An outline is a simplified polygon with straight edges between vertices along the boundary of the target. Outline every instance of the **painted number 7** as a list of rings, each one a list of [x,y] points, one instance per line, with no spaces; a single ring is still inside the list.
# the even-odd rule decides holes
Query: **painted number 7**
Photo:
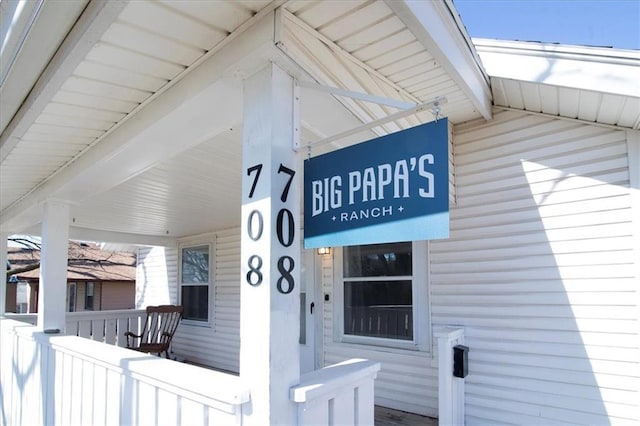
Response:
[[[284,188],[281,196],[281,200],[282,202],[286,202],[288,197],[289,190],[294,176],[296,172],[293,170],[287,167],[282,164],[281,163],[278,170],[278,174],[283,173],[288,174],[289,178]]]
[[[280,163],[280,165],[277,174],[284,173],[289,175],[287,182],[284,187],[281,196],[281,201],[286,203],[289,193],[290,187],[296,172]],[[247,174],[249,177],[253,173],[255,173],[248,196],[250,198],[252,198],[259,180],[263,165],[262,164],[258,164],[247,169]]]
[[[258,181],[260,176],[261,171],[263,166],[262,164],[258,164],[247,169],[247,175],[250,176],[252,172],[256,172],[249,194],[249,198],[252,198]]]

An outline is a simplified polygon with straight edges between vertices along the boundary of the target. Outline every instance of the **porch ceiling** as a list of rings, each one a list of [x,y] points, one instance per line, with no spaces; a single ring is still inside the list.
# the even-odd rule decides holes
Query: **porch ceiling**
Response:
[[[60,31],[37,31],[43,28],[58,28],[58,22],[36,13],[32,23],[15,28],[14,34],[22,35],[12,51],[3,51],[2,74],[8,76],[0,88],[3,101],[0,143],[0,205],[2,232],[37,232],[41,203],[50,197],[71,202],[72,234],[79,238],[150,243],[237,225],[240,207],[241,75],[270,59],[290,67],[298,78],[326,85],[416,103],[447,97],[442,113],[455,123],[490,115],[490,94],[486,78],[451,1],[410,3],[398,1],[290,1],[196,2],[139,0],[130,2],[88,2],[85,9],[65,12],[75,18]],[[391,114],[398,109],[302,89],[303,142],[315,140]],[[422,112],[314,150],[314,154],[432,120],[431,112]],[[20,92],[12,83],[33,66],[41,70],[31,90]],[[45,40],[60,47],[48,53],[27,49]],[[269,35],[271,48],[265,49],[261,38],[252,34]],[[270,13],[278,8],[274,35]],[[52,54],[49,63],[40,56]]]

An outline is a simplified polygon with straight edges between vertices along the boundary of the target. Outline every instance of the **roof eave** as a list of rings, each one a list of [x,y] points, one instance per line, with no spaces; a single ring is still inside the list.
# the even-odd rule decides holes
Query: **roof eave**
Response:
[[[475,107],[485,119],[490,119],[492,115],[492,99],[489,81],[472,43],[451,1],[437,1],[386,0],[386,4],[396,14],[447,72],[469,98]]]
[[[555,86],[587,90],[632,97],[640,98],[640,81],[637,77],[640,70],[640,51],[546,43],[479,39],[474,38],[473,41],[481,57],[486,70],[490,76]]]

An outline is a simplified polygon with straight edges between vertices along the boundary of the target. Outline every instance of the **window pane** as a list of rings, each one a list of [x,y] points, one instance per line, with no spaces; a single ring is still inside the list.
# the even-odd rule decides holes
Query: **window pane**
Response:
[[[209,302],[208,291],[208,285],[199,286],[182,286],[181,295],[182,304],[184,308],[183,319],[202,321],[208,321],[208,306]]]
[[[352,335],[387,338],[405,340],[413,340],[412,286],[411,280],[401,280],[397,281],[378,281],[344,282],[344,333]]]
[[[344,277],[350,277],[396,276],[407,276],[412,275],[412,242],[404,242],[402,243],[393,243],[345,247],[343,253]]]
[[[85,299],[85,310],[93,310],[94,308],[94,283],[92,282],[87,282],[86,284]]]
[[[199,247],[194,247],[184,248],[182,251],[182,272],[181,283],[208,283],[209,279],[209,246],[201,246]]]
[[[67,308],[68,312],[73,312],[75,311],[76,303],[76,283],[70,283],[68,288],[67,299]]]

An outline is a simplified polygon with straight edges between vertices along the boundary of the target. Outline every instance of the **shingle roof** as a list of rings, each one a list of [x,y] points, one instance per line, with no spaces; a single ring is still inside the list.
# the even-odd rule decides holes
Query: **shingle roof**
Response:
[[[136,274],[136,254],[127,252],[116,252],[101,250],[98,245],[74,242],[70,242],[67,280],[112,281],[134,281]],[[13,268],[40,262],[40,249],[8,247],[8,261]],[[39,268],[17,274],[17,279],[31,281],[39,279],[40,269]]]

